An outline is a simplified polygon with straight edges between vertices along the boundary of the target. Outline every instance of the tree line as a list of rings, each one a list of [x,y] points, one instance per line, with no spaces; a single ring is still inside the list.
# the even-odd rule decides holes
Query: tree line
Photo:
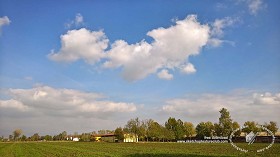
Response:
[[[37,133],[29,137],[22,135],[22,130],[18,129],[14,130],[12,135],[10,135],[8,139],[0,136],[0,141],[37,141],[41,140],[46,141],[53,141],[70,140],[69,137],[78,137],[82,141],[95,141],[95,136],[99,134],[115,134],[121,142],[124,138],[124,134],[131,134],[136,135],[139,139],[139,141],[173,141],[192,138],[203,139],[205,136],[210,137],[214,136],[225,137],[229,137],[232,132],[240,127],[239,123],[232,120],[229,112],[226,108],[222,108],[219,112],[220,112],[219,123],[213,123],[209,121],[205,122],[201,122],[195,127],[193,123],[189,122],[184,122],[180,119],[177,119],[173,117],[169,117],[167,121],[162,125],[152,119],[141,120],[138,118],[130,119],[123,128],[118,126],[115,130],[99,130],[98,132],[94,131],[89,133],[85,133],[79,134],[77,132],[69,136],[66,131],[54,136],[49,135],[41,136]],[[240,136],[241,132],[250,133],[251,131],[256,132],[266,131],[257,126],[260,125],[254,121],[247,121],[242,125],[246,127],[241,130],[235,131],[235,136]],[[278,130],[276,122],[271,121],[268,123],[264,123],[263,126],[270,130],[274,135]]]
[[[139,118],[132,119],[128,121],[124,128],[118,127],[115,132],[119,137],[119,139],[123,139],[122,138],[123,133],[132,133],[138,136],[140,141],[173,141],[191,138],[191,137],[195,137],[197,139],[203,139],[205,136],[210,137],[214,136],[225,137],[229,137],[232,132],[240,127],[239,123],[232,120],[229,112],[226,108],[222,108],[219,112],[220,112],[219,123],[213,123],[209,121],[205,122],[201,122],[195,126],[190,122],[184,122],[180,119],[176,119],[170,116],[167,121],[162,125],[155,121],[151,119],[144,120],[140,120]],[[241,132],[250,133],[251,131],[256,132],[266,131],[257,126],[260,125],[254,121],[246,121],[243,126],[247,126],[244,129],[236,131],[234,135],[236,136],[240,136]],[[271,121],[268,123],[263,124],[263,126],[270,130],[274,135],[278,129],[276,122]]]

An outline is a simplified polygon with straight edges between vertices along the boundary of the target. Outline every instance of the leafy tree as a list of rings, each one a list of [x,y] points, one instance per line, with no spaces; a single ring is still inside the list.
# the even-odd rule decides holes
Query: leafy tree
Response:
[[[214,126],[214,135],[219,136],[221,136],[222,132],[222,130],[219,124],[217,123],[215,123]]]
[[[99,134],[95,131],[92,131],[91,133],[92,135],[96,135]],[[72,136],[76,137],[78,134],[78,132],[74,132],[74,135]]]
[[[130,130],[128,128],[124,127],[123,130],[124,133],[130,133]]]
[[[198,139],[199,138],[203,138],[204,136],[211,137],[213,135],[214,129],[214,124],[213,126],[212,122],[208,121],[209,122],[200,122],[196,127],[196,131]]]
[[[164,141],[169,140],[169,137],[167,137],[171,135],[168,135],[168,132],[171,132],[167,130],[164,126],[160,125],[159,132],[160,130],[159,134],[159,138],[158,136],[159,140],[160,140],[164,142]]]
[[[129,120],[126,125],[125,128],[127,129],[125,129],[128,133],[132,133],[138,136],[139,136],[140,132],[140,124],[141,126],[140,121],[138,117],[137,118]]]
[[[22,135],[20,139],[22,141],[26,141],[27,137],[24,135]]]
[[[124,137],[124,133],[122,128],[120,127],[119,127],[115,129],[115,134],[116,136],[119,141],[123,141]]]
[[[167,129],[172,131],[175,132],[177,123],[176,119],[172,117],[168,117],[170,118],[166,121],[168,122],[165,122],[165,126]]]
[[[204,132],[205,128],[205,123],[204,122],[200,122],[196,127],[196,134],[198,135],[195,135],[199,138],[203,138],[205,135],[205,130]]]
[[[46,135],[44,139],[47,141],[52,141],[52,139],[53,139],[51,135]]]
[[[169,118],[165,124],[166,129],[170,130],[171,131],[172,131],[175,136],[175,138],[176,140],[181,139],[184,137],[184,127],[183,123],[180,119],[176,120],[175,118],[169,117]]]
[[[61,134],[61,140],[66,140],[67,136],[67,132],[65,131],[64,130]]]
[[[147,142],[149,140],[148,135],[148,130],[150,126],[151,126],[154,121],[155,120],[149,119],[145,119],[147,120],[142,120],[141,123],[139,130],[139,140],[145,141],[144,140],[146,139]]]
[[[163,136],[162,131],[161,125],[160,125],[156,122],[154,122],[149,126],[148,131],[148,137],[152,138],[153,142],[154,141],[157,139],[161,138]]]
[[[78,132],[74,132],[74,137],[78,137]],[[94,132],[91,133],[94,134]]]
[[[233,122],[233,126],[232,124],[233,128],[233,130],[235,130],[241,127],[240,126],[238,123],[239,122],[234,121],[236,122]],[[240,136],[241,132],[240,128],[239,130],[234,133],[235,136]]]
[[[224,108],[223,108],[219,111],[221,115],[219,119],[219,124],[221,131],[221,136],[225,136],[223,137],[229,136],[232,131],[233,131],[232,120],[230,114],[228,110]]]
[[[20,136],[22,134],[22,130],[21,129],[17,129],[13,131],[13,134],[14,140],[17,140]]]
[[[165,127],[162,127],[162,131],[164,138],[163,137],[163,141],[164,139],[168,141],[172,141],[175,140],[175,136],[173,131],[169,130]]]
[[[115,132],[111,130],[107,130],[103,129],[102,130],[98,130],[98,134],[111,134]]]
[[[177,122],[177,124],[175,128],[176,128],[175,131],[175,136],[176,140],[183,139],[185,134],[184,129],[184,124],[182,120],[178,119]]]
[[[35,133],[35,134],[31,136],[31,140],[34,141],[38,141],[40,138],[39,134],[37,133]]]
[[[190,122],[185,122],[184,125],[184,130],[186,137],[190,137],[189,138],[193,136],[195,134],[195,130],[194,125]]]
[[[54,135],[53,138],[54,142],[55,141],[61,140],[60,139],[59,135]]]
[[[102,129],[104,130],[98,130],[98,134],[106,134],[106,130]]]
[[[245,128],[242,129],[242,131],[247,133],[247,134],[251,132],[252,130],[255,134],[256,133],[260,131],[262,130],[258,127],[257,126],[258,124],[254,121],[246,121],[244,124]]]
[[[87,142],[91,140],[91,135],[88,133],[82,133],[81,138],[80,136],[80,141],[83,141]]]
[[[272,121],[268,122],[270,123],[265,123],[264,127],[265,127],[269,130],[275,135],[275,134],[278,130],[277,123]]]

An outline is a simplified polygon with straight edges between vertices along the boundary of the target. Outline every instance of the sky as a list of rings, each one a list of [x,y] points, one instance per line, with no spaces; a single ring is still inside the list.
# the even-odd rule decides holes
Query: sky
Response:
[[[246,121],[255,121],[261,124],[271,121],[276,121],[280,126],[280,27],[280,12],[278,8],[280,1],[276,0],[231,0],[219,1],[215,0],[207,1],[200,0],[152,1],[76,1],[72,0],[52,1],[32,1],[0,0],[0,135],[7,136],[14,130],[18,128],[22,129],[24,134],[29,136],[35,133],[55,135],[65,130],[70,134],[76,132],[81,133],[104,129],[114,129],[119,126],[123,127],[129,119],[138,117],[142,119],[153,119],[163,125],[169,116],[196,124],[203,121],[218,122],[219,110],[224,107],[228,109],[233,120],[242,124]]]

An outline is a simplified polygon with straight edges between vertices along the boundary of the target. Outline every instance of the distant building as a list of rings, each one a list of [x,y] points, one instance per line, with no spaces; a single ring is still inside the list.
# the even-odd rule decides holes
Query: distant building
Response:
[[[123,142],[138,142],[138,136],[134,134],[124,134],[124,138]]]
[[[73,137],[73,141],[79,141],[79,138],[75,137],[74,139]]]
[[[92,138],[94,138],[96,142],[102,142],[100,141],[107,142],[117,142],[117,139],[115,134],[96,134],[92,136],[94,137]]]

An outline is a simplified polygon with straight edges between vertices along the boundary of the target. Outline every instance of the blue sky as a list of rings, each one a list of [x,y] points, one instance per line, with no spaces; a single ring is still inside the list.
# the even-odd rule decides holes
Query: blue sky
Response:
[[[47,1],[43,2],[29,1],[22,2],[0,0],[0,86],[1,90],[0,105],[0,134],[7,135],[15,128],[22,128],[27,135],[37,132],[44,134],[54,134],[64,130],[71,132],[84,132],[102,129],[113,129],[119,126],[124,126],[126,121],[137,116],[143,119],[152,118],[162,123],[170,116],[195,123],[209,120],[216,122],[219,116],[218,112],[220,108],[225,107],[229,109],[233,119],[241,123],[247,120],[254,120],[260,123],[266,122],[271,120],[280,123],[279,119],[280,103],[280,43],[280,20],[279,1],[273,0],[238,0],[216,1],[207,2],[194,0],[186,1],[143,1],[139,2],[121,1],[85,1],[81,2],[73,1]],[[57,126],[50,129],[50,125]],[[73,127],[72,123],[78,124]]]

